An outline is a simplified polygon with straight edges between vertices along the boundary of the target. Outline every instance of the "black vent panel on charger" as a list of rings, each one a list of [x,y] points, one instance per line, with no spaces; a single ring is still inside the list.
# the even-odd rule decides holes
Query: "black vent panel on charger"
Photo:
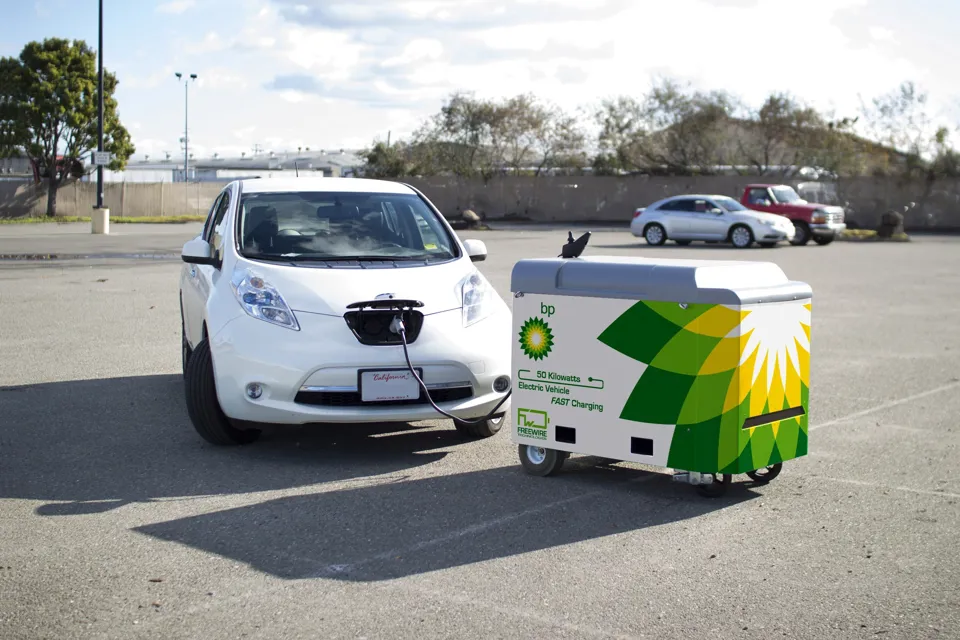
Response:
[[[348,311],[344,315],[345,321],[355,336],[364,345],[398,345],[403,344],[400,335],[390,331],[390,323],[401,312],[405,327],[406,339],[408,344],[415,342],[423,325],[424,317],[420,311],[407,309],[402,311],[379,309],[360,309]]]

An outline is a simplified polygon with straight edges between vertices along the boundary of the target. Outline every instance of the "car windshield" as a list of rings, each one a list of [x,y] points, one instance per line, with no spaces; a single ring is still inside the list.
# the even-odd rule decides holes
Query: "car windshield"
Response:
[[[774,187],[772,190],[774,195],[778,202],[787,203],[799,202],[801,199],[794,189],[787,187]]]
[[[283,192],[279,193],[248,193],[241,196],[238,232],[240,254],[255,259],[293,261],[326,260],[444,260],[456,257],[459,253],[454,240],[433,211],[416,194],[330,192]]]
[[[728,211],[743,211],[747,209],[740,202],[728,197],[716,197],[712,200],[719,206]]]

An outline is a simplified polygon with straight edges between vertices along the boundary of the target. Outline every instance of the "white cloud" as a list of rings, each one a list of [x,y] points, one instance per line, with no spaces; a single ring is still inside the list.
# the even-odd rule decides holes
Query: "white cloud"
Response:
[[[156,10],[157,12],[171,14],[181,14],[194,7],[195,5],[195,0],[171,0],[157,5]]]
[[[201,85],[218,89],[195,101],[191,90],[191,116],[209,149],[229,141],[267,147],[266,136],[276,138],[274,147],[302,140],[315,147],[356,145],[345,141],[370,140],[391,130],[394,140],[407,135],[455,89],[471,90],[485,97],[502,97],[528,91],[571,110],[617,94],[641,95],[656,74],[692,81],[699,88],[728,90],[756,106],[773,90],[785,90],[824,109],[836,108],[841,115],[856,114],[859,94],[867,98],[889,91],[906,78],[935,89],[944,100],[960,93],[960,77],[936,78],[921,49],[890,46],[911,37],[905,26],[896,25],[897,32],[862,20],[856,32],[843,27],[872,0],[679,0],[667,3],[629,0],[247,0],[237,5],[248,16],[240,29],[212,31],[193,42],[180,44],[176,52],[193,56],[193,64],[177,63],[179,71],[199,69]],[[150,76],[123,80],[124,86],[153,87],[175,81],[171,67]],[[704,36],[695,44],[678,46],[676,31],[649,25],[682,25],[682,32]],[[810,34],[803,48],[788,44],[787,34]],[[173,136],[177,120],[171,115],[163,130],[143,133]],[[145,127],[156,126],[146,115],[135,114]]]
[[[228,46],[222,39],[217,32],[211,31],[206,33],[203,39],[198,42],[193,42],[186,44],[184,48],[186,52],[194,55],[199,54],[210,53],[220,51],[224,49]]]
[[[887,28],[876,26],[871,26],[868,30],[871,37],[878,42],[887,42],[896,43],[897,41],[892,30]]]
[[[249,87],[249,82],[245,76],[227,68],[211,68],[198,73],[197,85],[214,89],[226,89],[230,88],[245,89]]]

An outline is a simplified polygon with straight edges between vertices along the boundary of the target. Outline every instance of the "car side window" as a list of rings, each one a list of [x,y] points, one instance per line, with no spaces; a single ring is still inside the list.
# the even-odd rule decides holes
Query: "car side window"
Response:
[[[751,189],[749,193],[748,200],[751,205],[757,205],[761,204],[764,200],[769,200],[769,196],[766,189]]]
[[[690,199],[684,199],[675,201],[674,206],[672,210],[680,212],[693,212],[697,211],[694,200]]]
[[[211,206],[203,228],[202,235],[201,237],[205,240],[209,242],[214,219],[218,210],[219,204],[223,196],[221,192],[214,200]]]
[[[221,225],[230,205],[230,192],[227,190],[222,193],[220,200],[219,198],[217,209],[210,228],[208,241],[213,248],[215,255],[222,259],[222,251],[223,235]]]

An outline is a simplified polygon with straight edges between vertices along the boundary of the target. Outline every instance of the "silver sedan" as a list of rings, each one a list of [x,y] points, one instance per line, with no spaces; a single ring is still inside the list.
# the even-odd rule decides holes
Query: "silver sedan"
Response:
[[[643,237],[649,245],[661,245],[670,239],[684,246],[693,241],[729,242],[738,248],[747,248],[755,242],[764,247],[771,247],[782,241],[789,241],[794,237],[795,229],[791,221],[783,216],[751,210],[732,198],[720,195],[682,195],[662,199],[644,208],[636,208],[630,225],[631,233],[637,237]]]

